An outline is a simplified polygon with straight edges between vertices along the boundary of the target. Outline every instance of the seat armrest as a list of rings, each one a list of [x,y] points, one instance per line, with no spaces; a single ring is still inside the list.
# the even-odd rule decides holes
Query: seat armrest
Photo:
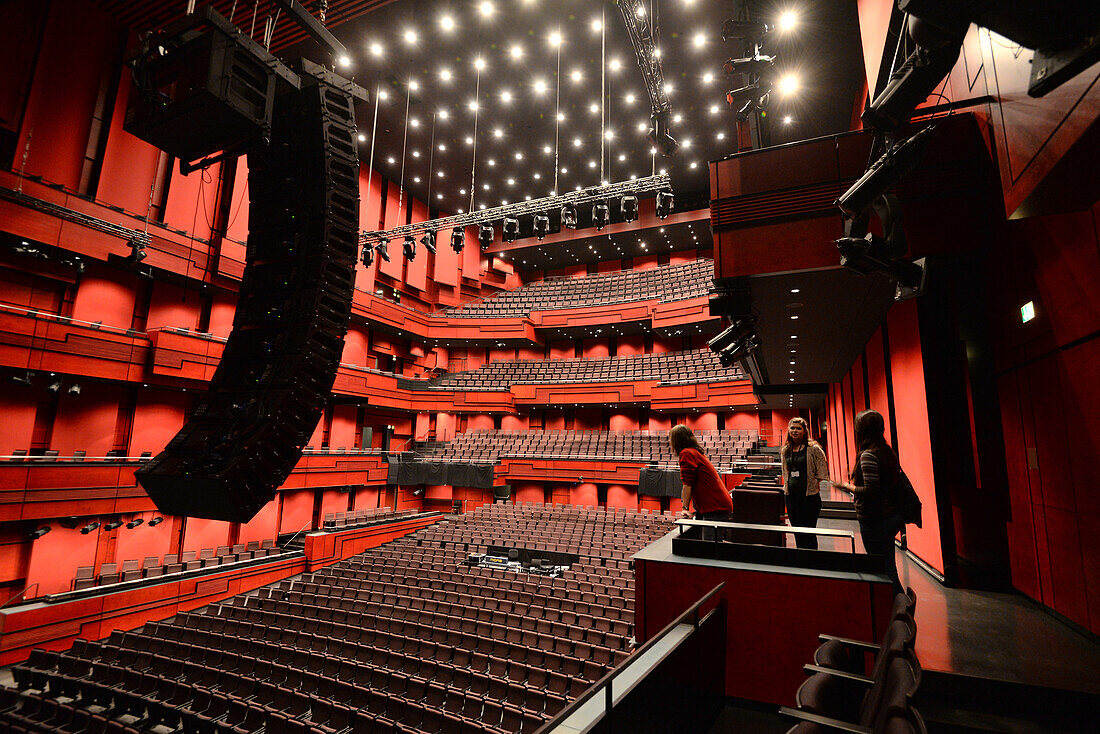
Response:
[[[814,723],[830,731],[838,731],[850,734],[872,734],[872,729],[801,710],[788,707],[780,707],[779,714],[796,720]]]
[[[857,640],[824,634],[819,634],[819,641],[823,643],[830,641],[836,641],[851,647],[871,652],[876,652],[881,649],[881,645]]]
[[[803,665],[803,670],[808,676],[817,673],[823,673],[838,678],[870,686],[875,683],[873,678],[848,672],[811,664]]]

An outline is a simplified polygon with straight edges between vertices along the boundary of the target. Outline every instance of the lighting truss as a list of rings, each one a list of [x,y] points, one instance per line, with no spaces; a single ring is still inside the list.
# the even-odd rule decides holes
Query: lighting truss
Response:
[[[365,245],[419,234],[424,232],[451,229],[491,223],[509,217],[519,217],[557,209],[566,204],[581,205],[593,204],[629,194],[636,195],[671,190],[670,179],[666,173],[565,193],[555,196],[534,199],[443,218],[414,223],[383,231],[365,231],[361,233],[360,244]]]
[[[664,88],[662,67],[660,59],[656,52],[657,44],[651,19],[646,15],[638,16],[637,11],[641,4],[632,2],[618,2],[625,26],[634,48],[638,64],[651,104],[651,116],[670,112],[672,107]]]

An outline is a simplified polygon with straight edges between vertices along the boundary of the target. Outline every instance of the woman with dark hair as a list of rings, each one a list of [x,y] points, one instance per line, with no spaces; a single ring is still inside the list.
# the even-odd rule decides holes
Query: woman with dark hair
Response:
[[[899,580],[894,549],[894,537],[905,527],[899,497],[901,470],[897,455],[885,440],[883,415],[873,410],[865,410],[855,416],[854,431],[858,455],[852,476],[854,483],[839,483],[835,485],[852,492],[863,545],[868,553],[884,556],[886,574],[891,578],[895,594],[903,590]]]
[[[689,508],[694,502],[696,519],[722,521],[728,521],[733,508],[731,498],[714,466],[707,458],[692,431],[685,425],[676,425],[670,430],[669,439],[672,450],[679,458],[682,487],[682,514],[686,517],[691,517]]]
[[[785,441],[780,451],[782,488],[785,498],[788,518],[792,527],[816,527],[821,510],[820,481],[829,479],[827,460],[821,445],[809,438],[807,421],[800,417],[794,417],[789,422]],[[805,534],[794,534],[797,548],[817,550],[818,546],[817,536]]]

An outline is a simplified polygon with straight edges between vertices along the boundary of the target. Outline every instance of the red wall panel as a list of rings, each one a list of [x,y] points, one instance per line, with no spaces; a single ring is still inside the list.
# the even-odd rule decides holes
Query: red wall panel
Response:
[[[332,407],[332,421],[329,439],[329,446],[335,448],[348,448],[354,446],[357,423],[358,406],[339,404]]]
[[[146,328],[151,329],[164,327],[194,329],[198,327],[201,304],[198,293],[161,281],[155,281],[150,302]]]
[[[182,547],[183,551],[199,550],[227,545],[229,540],[230,523],[199,518],[190,517],[185,519]]]
[[[144,217],[149,209],[151,187],[156,179],[162,151],[123,130],[123,123],[129,98],[135,89],[130,67],[124,65],[118,87],[118,92],[102,161],[99,183],[95,198],[106,203],[123,208]],[[136,36],[132,36],[130,41],[136,41]]]
[[[70,395],[64,391],[59,395],[57,412],[50,444],[51,448],[56,449],[61,456],[70,456],[75,450],[85,450],[88,456],[103,456],[113,447],[121,390],[117,384],[97,384],[94,389],[87,389],[77,396]]]
[[[923,527],[907,526],[909,550],[942,573],[944,569],[932,462],[927,401],[916,306],[912,300],[894,306],[888,317],[890,337],[891,368],[897,422],[899,459],[923,503]]]
[[[35,586],[33,595],[38,596],[69,591],[78,566],[93,566],[95,562],[99,531],[83,534],[78,529],[67,529],[55,524],[51,532],[33,542],[26,582],[28,587]]]
[[[112,32],[106,16],[89,1],[51,4],[42,46],[39,50],[34,78],[20,134],[13,169],[23,169],[22,154],[27,149],[25,172],[41,176],[74,190],[78,189],[99,88],[113,56],[120,50],[123,38],[118,31]]]
[[[97,322],[121,328],[129,328],[133,317],[138,287],[137,277],[92,262],[88,263],[86,271],[80,282],[75,294],[72,310],[72,318],[92,323]]]
[[[571,504],[579,506],[596,506],[598,503],[598,498],[597,485],[590,483],[580,483],[571,489],[569,496]]]
[[[184,416],[188,399],[185,393],[175,391],[159,390],[151,388],[140,392],[134,412],[130,444],[126,453],[130,456],[138,456],[145,451],[151,451],[154,455],[160,452],[184,424]]]
[[[30,447],[40,393],[39,388],[12,383],[9,381],[0,397],[0,415],[4,416],[0,423],[0,456],[7,456],[17,449],[25,450]]]
[[[216,291],[212,299],[208,332],[220,337],[228,337],[231,331],[236,307],[236,295],[232,294]]]
[[[211,237],[219,191],[221,163],[211,165],[208,169],[195,171],[185,176],[180,173],[178,167],[173,167],[164,216],[164,223],[170,227],[189,233],[205,241]]]
[[[419,241],[420,237],[418,235],[416,254],[415,258],[407,262],[405,280],[405,284],[420,291],[427,291],[428,262],[431,256]],[[428,208],[422,203],[416,200],[410,200],[412,218],[411,222],[421,222],[428,220]]]
[[[231,191],[227,192],[231,200],[226,230],[226,237],[243,243],[247,241],[249,221],[249,207],[248,168],[246,155],[237,158],[234,178]]]
[[[635,487],[629,487],[622,485],[612,484],[607,486],[607,501],[606,505],[608,509],[615,508],[627,508],[633,510],[638,509],[638,495]]]

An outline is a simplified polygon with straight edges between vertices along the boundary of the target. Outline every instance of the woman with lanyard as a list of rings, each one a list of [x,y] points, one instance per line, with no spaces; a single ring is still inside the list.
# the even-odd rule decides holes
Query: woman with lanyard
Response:
[[[794,417],[789,422],[785,441],[780,451],[782,473],[781,478],[789,522],[792,527],[816,527],[821,510],[820,482],[829,479],[827,460],[823,448],[816,442],[809,439],[807,423],[802,417]],[[818,546],[817,536],[799,533],[794,536],[798,548],[816,550]]]

